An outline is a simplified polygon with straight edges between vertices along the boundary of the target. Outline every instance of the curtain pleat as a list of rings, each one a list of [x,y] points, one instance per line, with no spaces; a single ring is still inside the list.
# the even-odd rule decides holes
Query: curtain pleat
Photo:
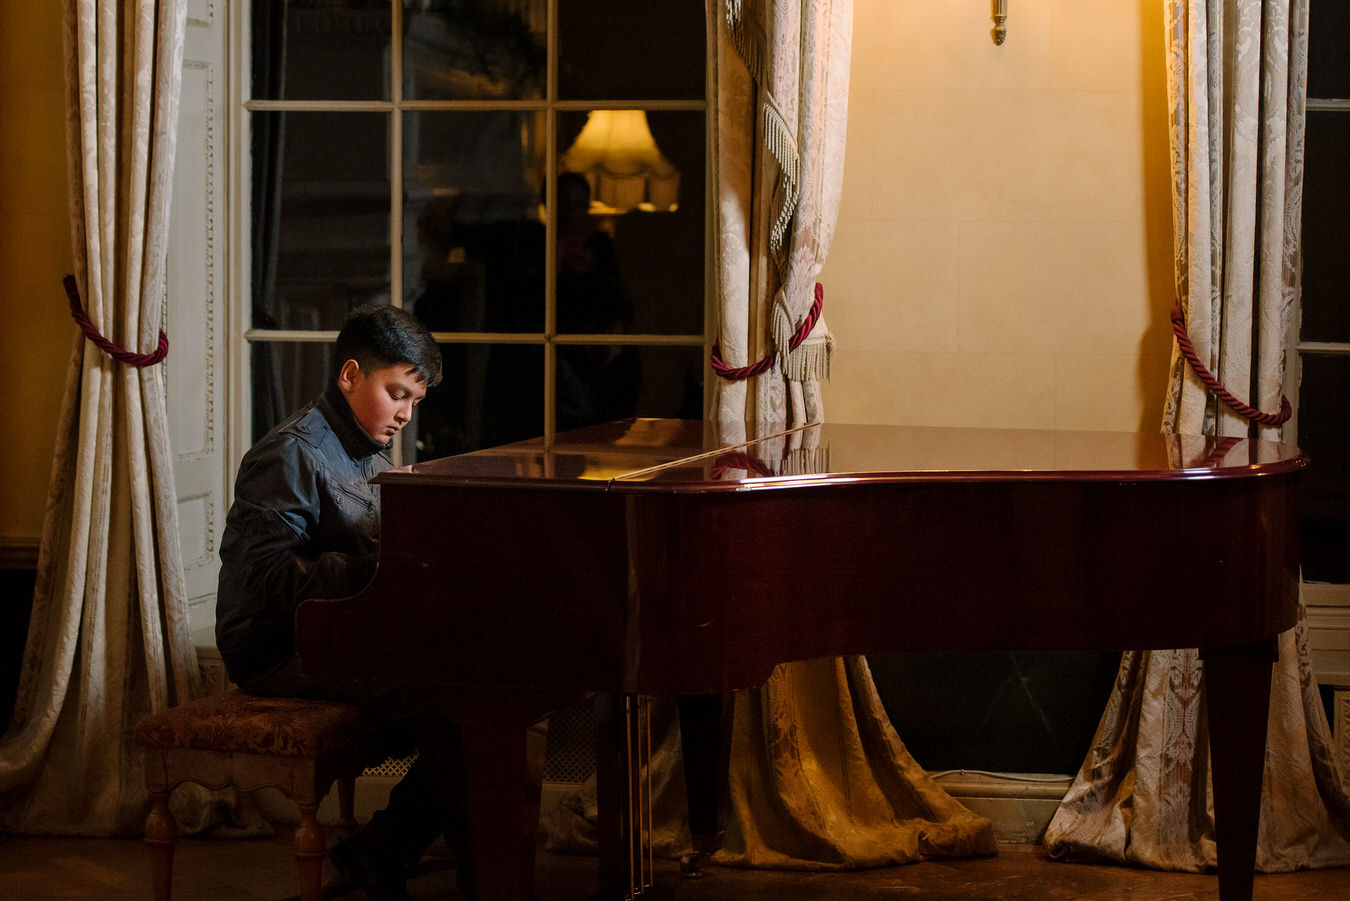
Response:
[[[146,806],[140,753],[130,740],[131,727],[145,714],[194,696],[200,690],[196,654],[188,632],[163,369],[125,367],[77,335],[71,358],[57,436],[32,612],[14,713],[0,746],[0,822],[7,831],[87,835],[135,834],[142,827]],[[72,235],[77,283],[91,323],[117,346],[142,352],[153,348],[164,319],[165,256],[183,47],[184,0],[70,0],[66,7],[67,123]]]
[[[1278,408],[1284,376],[1284,345],[1296,299],[1307,60],[1308,0],[1167,0],[1167,34],[1177,292],[1197,354],[1237,398],[1272,412]],[[1165,869],[1199,871],[1216,865],[1208,734],[1205,728],[1203,666],[1195,649],[1127,653],[1086,761],[1047,829],[1044,841],[1051,854],[1100,857]],[[1273,673],[1256,867],[1265,872],[1350,864],[1350,799],[1335,763],[1330,732],[1311,667],[1302,606],[1298,625],[1279,639],[1280,656]],[[1163,431],[1184,435],[1254,436],[1279,440],[1279,427],[1253,427],[1209,393],[1174,347],[1164,413]],[[1203,540],[1203,536],[1177,535],[1177,541]]]

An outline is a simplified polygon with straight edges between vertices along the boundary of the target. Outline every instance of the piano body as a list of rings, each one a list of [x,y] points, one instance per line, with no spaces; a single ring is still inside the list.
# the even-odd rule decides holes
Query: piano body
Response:
[[[374,582],[352,599],[304,602],[297,613],[297,644],[306,671],[394,678],[425,694],[464,725],[480,895],[484,899],[528,899],[533,849],[523,794],[524,728],[544,713],[594,692],[692,696],[760,686],[778,663],[827,656],[924,650],[1201,648],[1205,663],[1220,862],[1220,898],[1250,899],[1274,637],[1294,625],[1297,613],[1297,477],[1307,462],[1295,448],[1270,442],[1145,434],[959,429],[819,424],[721,446],[713,423],[636,419],[396,469],[379,476],[382,512],[381,560]]]

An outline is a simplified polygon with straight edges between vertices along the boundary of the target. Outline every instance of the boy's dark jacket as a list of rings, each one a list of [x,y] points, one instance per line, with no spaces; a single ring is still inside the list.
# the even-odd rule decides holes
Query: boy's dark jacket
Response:
[[[270,431],[243,457],[221,545],[221,566],[216,607],[216,640],[231,679],[241,684],[294,654],[294,612],[300,601],[310,598],[342,598],[358,592],[373,576],[378,557],[379,513],[377,489],[368,480],[391,466],[385,446],[374,441],[361,428],[335,381],[316,400]]]

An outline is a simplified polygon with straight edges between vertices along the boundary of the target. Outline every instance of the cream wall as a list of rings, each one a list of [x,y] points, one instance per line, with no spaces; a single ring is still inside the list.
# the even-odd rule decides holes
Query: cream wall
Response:
[[[831,381],[825,388],[825,412],[829,420],[906,424],[1136,431],[1158,429],[1168,355],[1172,277],[1162,4],[1156,0],[1012,0],[1005,45],[992,44],[988,0],[856,0],[845,182],[836,238],[821,279],[826,289],[825,316],[839,342]]]
[[[59,279],[72,270],[66,185],[62,56],[61,3],[0,2],[0,434],[4,435],[5,450],[0,471],[0,565],[19,552],[18,562],[28,562],[40,534],[67,361],[75,334]]]

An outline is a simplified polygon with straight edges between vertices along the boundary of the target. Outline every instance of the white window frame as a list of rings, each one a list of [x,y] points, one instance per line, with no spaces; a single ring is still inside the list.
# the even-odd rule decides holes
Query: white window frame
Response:
[[[1350,584],[1302,581],[1301,594],[1306,606],[1310,648],[1317,680],[1324,685],[1350,687]],[[1292,444],[1298,434],[1299,398],[1304,354],[1335,355],[1350,355],[1350,342],[1313,342],[1300,339],[1302,300],[1300,291],[1286,357],[1290,364],[1286,368],[1286,394],[1292,398],[1293,414],[1285,430],[1285,440]],[[1306,112],[1337,112],[1350,116],[1350,100],[1309,98],[1306,103]]]

